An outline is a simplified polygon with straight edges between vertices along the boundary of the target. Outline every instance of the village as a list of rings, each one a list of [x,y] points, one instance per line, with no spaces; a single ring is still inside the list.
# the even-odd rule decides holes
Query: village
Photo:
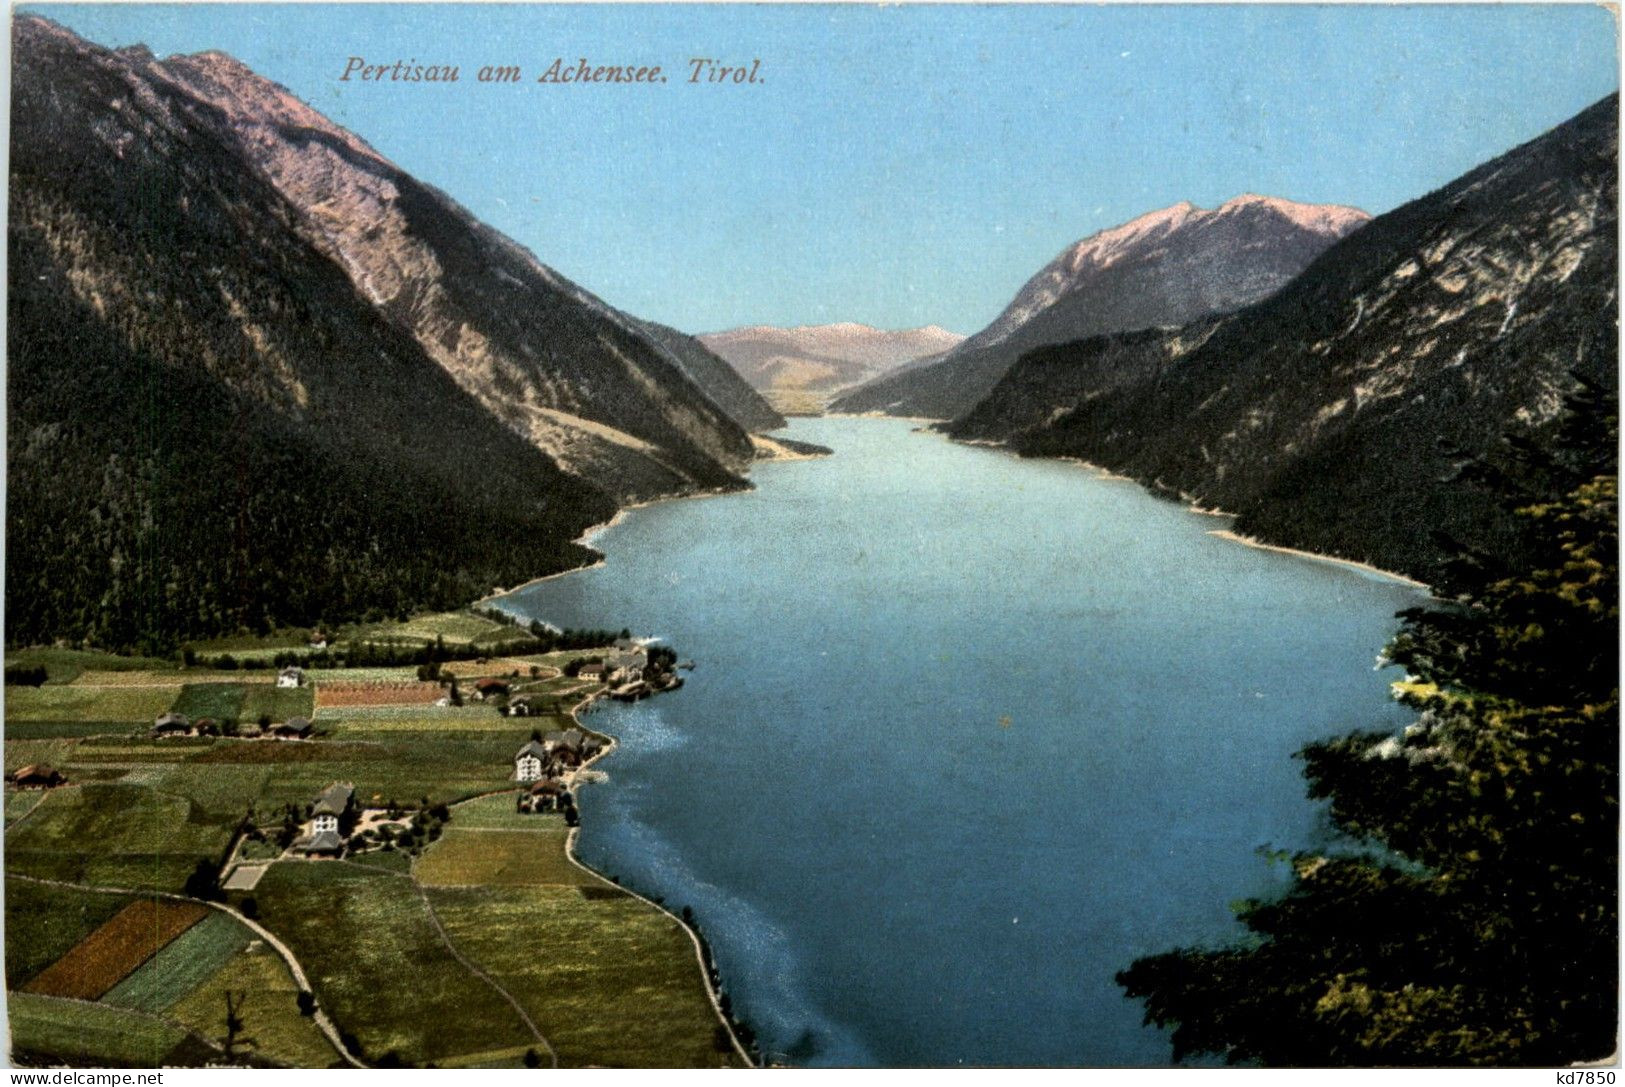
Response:
[[[408,632],[431,658],[419,664],[331,666],[315,632],[296,641],[199,647],[178,664],[60,649],[8,654],[5,789],[9,1001],[15,1053],[76,1051],[113,1063],[422,1064],[505,1067],[621,1063],[728,1065],[742,1057],[721,1025],[682,922],[578,864],[572,856],[580,787],[605,775],[596,766],[614,742],[581,722],[601,699],[637,700],[682,686],[675,652],[624,633],[581,648],[536,651],[529,632],[463,611],[362,632],[393,646]],[[544,917],[576,934],[543,960],[513,960],[505,951]],[[555,998],[565,978],[587,1018],[556,1022]],[[458,1031],[403,1034],[400,1025],[451,1015]],[[226,1020],[243,1019],[254,1045],[244,1050]],[[192,904],[211,904],[225,914],[203,925]]]

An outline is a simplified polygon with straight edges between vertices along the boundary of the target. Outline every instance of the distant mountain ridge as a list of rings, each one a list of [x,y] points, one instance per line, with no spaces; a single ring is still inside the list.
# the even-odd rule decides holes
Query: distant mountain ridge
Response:
[[[726,331],[701,334],[698,339],[737,369],[748,382],[790,410],[817,411],[831,397],[850,387],[950,350],[964,338],[935,325],[903,330],[885,330],[851,322],[797,327],[751,326]]]
[[[1618,96],[1614,94],[1544,135],[1473,170],[1445,187],[1383,215],[1329,249],[1285,289],[1248,308],[1174,329],[1101,336],[1032,351],[1012,367],[987,398],[943,429],[958,438],[1005,443],[1027,455],[1077,456],[1204,506],[1236,512],[1237,530],[1269,541],[1363,561],[1432,581],[1445,552],[1439,532],[1493,553],[1514,541],[1511,524],[1495,499],[1449,480],[1458,463],[1499,450],[1509,432],[1537,447],[1550,441],[1561,407],[1580,375],[1617,399],[1618,331]]]
[[[1337,205],[1313,205],[1245,193],[1209,211],[1185,201],[1091,235],[1070,246],[1027,281],[997,319],[931,364],[875,380],[836,399],[830,410],[952,419],[972,408],[1022,354],[1034,348],[1100,334],[1179,325],[1258,301],[1284,286],[1326,248],[1370,220],[1365,211]]]

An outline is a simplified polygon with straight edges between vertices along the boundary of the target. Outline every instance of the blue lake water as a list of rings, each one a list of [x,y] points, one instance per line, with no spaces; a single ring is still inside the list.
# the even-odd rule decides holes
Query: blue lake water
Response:
[[[623,627],[663,638],[698,666],[681,692],[594,712],[592,726],[620,737],[605,783],[583,790],[582,859],[676,909],[690,905],[711,944],[735,1008],[779,1060],[808,1065],[1165,1065],[1170,1046],[1112,980],[1137,955],[1238,934],[1229,903],[1284,886],[1284,873],[1258,847],[1296,848],[1324,839],[1324,815],[1306,799],[1294,751],[1313,738],[1404,721],[1373,661],[1418,589],[1338,565],[1241,546],[1209,535],[1218,522],[1081,467],[953,444],[893,419],[797,419],[788,434],[835,448],[833,458],[758,466],[755,492],[638,509],[594,540],[606,564],[516,591],[505,606],[565,627]]]

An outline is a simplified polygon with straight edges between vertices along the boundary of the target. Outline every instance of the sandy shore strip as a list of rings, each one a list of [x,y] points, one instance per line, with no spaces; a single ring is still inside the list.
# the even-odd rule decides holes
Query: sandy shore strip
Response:
[[[1370,575],[1406,584],[1424,590],[1429,589],[1426,584],[1404,575],[1379,568],[1367,563],[1271,544],[1228,530],[1210,530],[1208,534],[1253,548],[1277,552],[1317,561],[1342,565]]]

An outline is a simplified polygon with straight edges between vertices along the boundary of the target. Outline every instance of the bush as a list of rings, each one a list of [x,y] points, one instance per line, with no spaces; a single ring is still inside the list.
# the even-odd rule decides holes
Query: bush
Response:
[[[10,686],[23,686],[38,687],[44,684],[47,678],[47,670],[42,666],[27,667],[19,666],[5,668],[4,677],[4,684]]]

